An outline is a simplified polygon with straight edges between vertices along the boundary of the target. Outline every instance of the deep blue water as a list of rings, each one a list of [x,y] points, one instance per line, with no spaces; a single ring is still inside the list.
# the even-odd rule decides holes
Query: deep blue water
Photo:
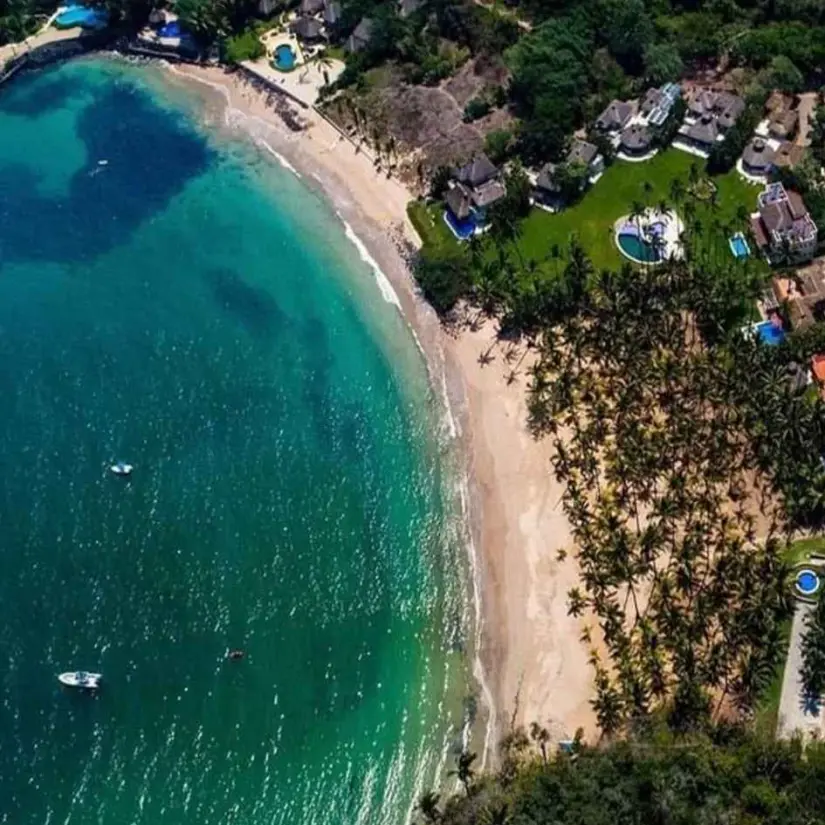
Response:
[[[151,71],[91,58],[22,77],[0,91],[0,393],[5,402],[0,420],[0,650],[6,664],[0,684],[0,823],[222,823],[400,823],[422,788],[433,782],[444,747],[456,737],[464,675],[461,647],[464,608],[438,411],[411,335],[393,307],[387,304],[329,209],[293,177],[241,143],[220,142],[197,126],[195,103],[175,97]],[[97,698],[66,693],[54,675],[75,667],[102,671],[106,687]],[[137,467],[130,480],[114,478],[105,468],[119,458]],[[222,656],[228,646],[246,649],[245,661],[228,664]]]

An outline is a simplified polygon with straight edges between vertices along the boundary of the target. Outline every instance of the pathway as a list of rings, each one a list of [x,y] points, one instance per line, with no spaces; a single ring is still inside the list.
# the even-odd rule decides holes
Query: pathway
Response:
[[[0,47],[0,70],[11,59],[45,45],[78,38],[82,31],[80,27],[62,30],[55,29],[44,26],[40,31],[19,43],[12,43]]]
[[[805,627],[805,617],[813,610],[813,606],[798,601],[793,620],[787,659],[784,672],[777,724],[777,738],[789,738],[797,731],[806,739],[823,733],[823,714],[820,709],[812,713],[805,705],[800,675],[802,660],[802,639]]]

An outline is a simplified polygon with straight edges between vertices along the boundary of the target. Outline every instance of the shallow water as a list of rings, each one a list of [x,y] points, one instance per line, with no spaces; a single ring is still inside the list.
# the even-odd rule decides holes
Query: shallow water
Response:
[[[0,420],[0,651],[7,662],[0,689],[0,823],[395,823],[403,820],[421,789],[430,786],[462,720],[464,606],[440,420],[414,340],[325,205],[294,178],[242,143],[220,143],[199,130],[192,106],[165,90],[152,72],[104,60],[83,60],[21,78],[0,91],[0,385],[5,410]],[[79,667],[103,672],[107,684],[97,698],[65,692],[54,674]],[[137,466],[128,481],[106,473],[107,465],[120,458]],[[247,651],[242,663],[223,660],[229,646]]]

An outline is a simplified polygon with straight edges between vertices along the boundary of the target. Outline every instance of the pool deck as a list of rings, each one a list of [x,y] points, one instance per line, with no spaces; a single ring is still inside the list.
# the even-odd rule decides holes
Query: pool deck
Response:
[[[273,38],[267,42],[267,56],[254,61],[244,61],[240,64],[244,69],[259,78],[276,91],[281,91],[309,109],[317,102],[320,90],[326,83],[324,71],[332,84],[345,69],[343,61],[331,60],[327,66],[316,60],[304,61],[304,52],[296,45],[297,41],[288,34],[278,38]],[[271,66],[272,53],[277,46],[287,42],[294,49],[297,58],[294,70],[287,72],[280,71]]]
[[[814,605],[798,601],[792,624],[790,643],[783,679],[777,726],[777,738],[788,738],[799,733],[806,739],[825,735],[825,716],[821,708],[811,708],[806,706],[800,674],[802,662],[802,640],[805,628],[805,618],[814,610]]]

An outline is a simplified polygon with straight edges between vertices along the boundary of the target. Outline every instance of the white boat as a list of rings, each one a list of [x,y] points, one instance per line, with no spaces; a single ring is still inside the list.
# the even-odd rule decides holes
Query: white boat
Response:
[[[64,686],[88,689],[95,689],[99,687],[102,679],[102,674],[81,671],[69,672],[59,674],[57,678]]]
[[[121,462],[118,462],[110,467],[110,470],[113,474],[121,476],[127,476],[131,474],[133,470],[133,465]]]

